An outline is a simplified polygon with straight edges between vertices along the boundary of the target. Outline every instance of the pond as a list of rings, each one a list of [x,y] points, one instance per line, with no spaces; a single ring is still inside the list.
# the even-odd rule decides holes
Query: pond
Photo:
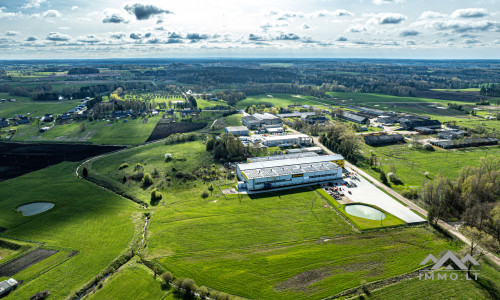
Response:
[[[373,220],[380,220],[385,218],[385,214],[381,211],[375,208],[366,205],[360,204],[351,204],[353,205],[348,205],[345,207],[345,211],[349,214],[358,217]]]
[[[48,202],[33,202],[35,203],[31,203],[20,206],[17,209],[18,212],[22,212],[23,217],[24,216],[30,216],[42,213],[53,208],[55,204]]]

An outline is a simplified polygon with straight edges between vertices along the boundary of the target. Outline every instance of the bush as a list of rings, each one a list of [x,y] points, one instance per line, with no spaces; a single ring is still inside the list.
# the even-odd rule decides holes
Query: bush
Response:
[[[380,170],[380,179],[382,183],[387,184],[388,182],[388,180],[386,174],[383,170]]]
[[[433,151],[435,150],[433,146],[429,143],[425,143],[427,144],[424,144],[424,149],[428,151]]]
[[[153,184],[153,180],[152,176],[148,173],[145,173],[143,178],[142,181],[142,185],[145,187],[149,186]]]
[[[209,194],[207,190],[204,190],[201,195],[201,197],[205,199],[206,198],[210,195]]]
[[[209,191],[212,192],[213,192],[214,188],[212,184],[210,184],[208,188]]]
[[[202,299],[206,299],[208,297],[209,293],[208,288],[204,286],[199,287],[196,291],[196,292],[199,296]]]
[[[161,275],[161,279],[167,283],[169,283],[173,282],[174,278],[173,274],[171,272],[167,271],[166,271]]]
[[[32,300],[39,300],[46,299],[50,294],[51,293],[47,290],[43,291],[41,291],[33,295],[28,299]]]
[[[128,167],[129,166],[128,163],[124,163],[120,165],[119,170],[121,170]]]
[[[179,278],[174,281],[174,285],[183,290],[184,292],[185,293],[189,295],[193,294],[198,288],[193,279],[187,278]]]
[[[143,170],[144,168],[144,166],[142,164],[138,163],[134,166],[134,171]]]
[[[162,199],[162,195],[156,188],[151,191],[151,203],[157,202],[161,200]]]
[[[212,151],[214,148],[216,142],[214,138],[211,138],[207,140],[206,145],[206,151]]]
[[[402,192],[402,196],[409,199],[417,199],[419,194],[417,189],[408,189],[403,191]]]
[[[142,171],[136,171],[138,172],[134,172],[131,176],[131,178],[138,181],[139,180],[143,180],[144,176],[144,172]]]
[[[175,174],[176,178],[180,179],[184,177],[184,173],[181,171],[179,171]]]

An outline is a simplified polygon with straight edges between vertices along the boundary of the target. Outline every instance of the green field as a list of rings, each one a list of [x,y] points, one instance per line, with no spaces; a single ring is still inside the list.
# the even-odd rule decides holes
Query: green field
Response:
[[[488,261],[482,261],[480,271],[478,277],[478,281],[456,280],[458,281],[448,280],[421,280],[417,277],[410,280],[406,280],[372,292],[367,299],[400,299],[415,300],[423,298],[431,294],[433,299],[500,299],[500,271]]]
[[[153,272],[143,265],[132,261],[119,269],[119,271],[109,278],[103,283],[103,287],[87,297],[86,299],[162,299],[170,292],[162,290],[160,279],[153,278]]]
[[[109,122],[101,120],[91,122],[85,121],[75,121],[68,124],[55,125],[53,128],[45,132],[39,132],[38,128],[35,124],[18,126],[16,133],[11,141],[31,141],[78,142],[89,142],[94,144],[121,145],[132,145],[144,143],[150,135],[160,118],[159,116],[149,118],[147,123],[143,123],[143,118],[129,119],[124,123],[122,119],[114,122]]]
[[[35,244],[12,239],[0,238],[0,263],[3,263],[18,256],[27,251],[35,247]]]
[[[339,98],[336,100],[331,100],[335,103],[345,105],[353,104],[370,103],[385,103],[389,104],[393,102],[441,102],[445,103],[454,101],[434,99],[427,98],[411,97],[401,97],[383,94],[367,93],[343,92],[328,92],[327,94],[332,96],[334,98]],[[462,104],[466,104],[469,102],[459,102]]]
[[[8,228],[0,236],[42,243],[44,249],[55,249],[59,252],[13,276],[15,279],[24,281],[23,285],[16,289],[7,299],[26,299],[37,292],[48,289],[54,299],[65,298],[106,268],[110,262],[122,252],[133,239],[135,228],[134,221],[140,213],[135,204],[110,192],[76,177],[74,173],[75,163],[63,163],[52,167],[0,183],[0,227]],[[44,213],[28,217],[23,216],[15,210],[20,205],[38,201],[49,201],[55,204],[54,208]],[[76,255],[68,257],[72,251],[78,251]]]
[[[326,101],[313,98],[314,97],[301,95],[301,98],[294,97],[290,94],[286,94],[272,93],[272,99],[266,95],[256,95],[248,96],[243,100],[239,101],[236,105],[237,108],[245,108],[249,106],[262,104],[263,103],[272,103],[273,106],[286,107],[290,105],[299,103],[301,105],[321,105],[321,103],[326,103]]]
[[[467,88],[463,89],[432,89],[430,90],[436,91],[453,92],[478,92],[482,89],[478,88]]]
[[[399,192],[408,188],[415,187],[420,187],[424,181],[430,180],[440,173],[449,178],[455,178],[460,170],[464,166],[478,166],[481,157],[492,156],[497,157],[500,152],[500,146],[478,147],[446,150],[436,147],[435,151],[417,150],[413,150],[408,147],[409,144],[401,144],[379,147],[372,147],[364,145],[362,151],[364,156],[369,157],[371,150],[377,157],[377,162],[381,164],[386,173],[390,172],[391,167],[394,166],[396,170],[396,175],[402,180],[403,184],[399,185],[392,184],[392,188]],[[357,165],[375,178],[379,178],[379,173],[370,168],[366,163]],[[430,178],[425,177],[425,172],[429,172]]]
[[[6,99],[13,98],[17,100],[16,102],[4,102],[0,103],[0,117],[5,118],[9,118],[13,117],[18,114],[27,115],[29,112],[31,116],[39,117],[49,113],[52,114],[59,114],[64,113],[81,103],[77,100],[53,101],[32,101],[28,98],[15,96],[10,96],[4,93],[0,93],[0,98],[4,98]]]
[[[430,252],[438,253],[446,249],[457,249],[457,245],[446,240],[427,228],[408,228],[356,234],[347,222],[326,206],[324,200],[312,189],[297,189],[272,193],[223,196],[216,188],[210,197],[203,199],[200,194],[207,185],[198,180],[184,182],[180,180],[164,181],[165,176],[171,176],[171,167],[188,172],[213,163],[200,142],[191,142],[167,146],[160,143],[142,146],[98,159],[89,164],[91,176],[95,176],[113,188],[123,188],[136,197],[147,202],[151,188],[144,189],[139,183],[121,182],[124,172],[130,174],[135,163],[144,164],[145,171],[150,172],[157,168],[160,174],[154,180],[154,184],[164,196],[158,205],[149,207],[152,217],[148,232],[148,245],[144,252],[150,259],[155,258],[176,276],[193,278],[198,284],[240,296],[257,299],[289,299],[322,298],[359,285],[362,280],[371,281],[382,279],[412,271],[418,268],[418,262]],[[182,161],[165,162],[163,153],[170,153]],[[118,171],[119,166],[126,162],[130,167]]]

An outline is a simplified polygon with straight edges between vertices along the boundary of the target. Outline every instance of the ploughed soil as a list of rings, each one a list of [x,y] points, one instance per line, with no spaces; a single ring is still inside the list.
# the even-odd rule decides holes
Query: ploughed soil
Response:
[[[0,277],[8,277],[12,276],[29,267],[41,261],[58,252],[58,251],[54,250],[42,249],[37,249],[23,256],[9,262],[1,266],[0,267]]]
[[[207,126],[207,123],[182,123],[184,122],[178,123],[165,123],[160,121],[156,125],[153,131],[149,137],[145,142],[149,142],[165,138],[173,134],[180,133],[184,133],[202,129]]]
[[[103,146],[83,144],[38,143],[40,144],[30,143],[4,143],[0,142],[0,181],[13,178],[65,161],[72,161],[76,162],[91,157],[117,150],[124,148],[124,146]]]

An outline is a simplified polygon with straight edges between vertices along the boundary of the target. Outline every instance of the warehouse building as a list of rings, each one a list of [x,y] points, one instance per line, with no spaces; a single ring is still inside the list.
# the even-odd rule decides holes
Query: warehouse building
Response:
[[[247,127],[248,129],[253,130],[255,129],[264,127],[264,125],[276,125],[283,126],[283,123],[281,119],[271,114],[267,113],[259,114],[261,113],[257,113],[250,116],[246,116],[241,119],[243,125]]]
[[[364,136],[365,143],[371,146],[381,146],[395,144],[400,143],[404,143],[405,141],[404,137],[400,134],[395,134],[393,135],[380,135],[368,136]]]
[[[369,123],[369,119],[366,117],[353,113],[344,111],[342,115],[343,118],[349,121],[350,121],[361,124],[367,124]]]
[[[280,135],[261,135],[255,138],[260,139],[261,143],[267,147],[284,146],[290,146],[297,145],[301,146],[304,145],[309,146],[312,142],[312,138],[307,135],[303,134],[284,134]]]
[[[302,153],[298,153],[279,155],[273,155],[269,156],[255,157],[247,158],[247,161],[250,163],[262,162],[267,161],[273,161],[287,159],[294,159],[308,157],[315,157],[319,156],[319,155],[313,152],[304,152]]]
[[[435,140],[429,141],[432,145],[446,149],[458,148],[473,147],[486,146],[497,145],[499,140],[495,138],[465,138],[462,140]]]
[[[322,156],[316,156],[297,158],[278,159],[252,163],[238,164],[236,168],[237,176],[241,180],[238,184],[238,189],[247,189],[251,191],[255,190],[270,189],[290,186],[320,182],[342,178],[342,168],[334,162],[344,158],[339,155],[326,155]]]
[[[231,134],[235,136],[249,136],[249,131],[247,127],[243,126],[234,126],[232,127],[225,127],[225,129],[224,129],[226,134]]]

